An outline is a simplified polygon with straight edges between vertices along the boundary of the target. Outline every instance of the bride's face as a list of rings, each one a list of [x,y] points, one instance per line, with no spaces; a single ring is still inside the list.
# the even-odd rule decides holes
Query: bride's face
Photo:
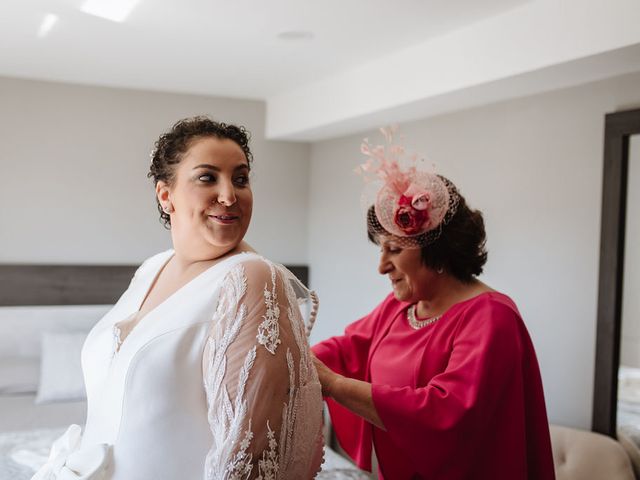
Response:
[[[157,191],[159,200],[163,205],[170,204],[174,210],[171,214],[171,228],[174,239],[179,238],[183,245],[211,247],[211,251],[231,251],[241,242],[249,226],[252,212],[253,198],[249,180],[249,164],[241,147],[232,140],[212,137],[204,137],[194,141],[177,166],[172,184],[158,183]]]

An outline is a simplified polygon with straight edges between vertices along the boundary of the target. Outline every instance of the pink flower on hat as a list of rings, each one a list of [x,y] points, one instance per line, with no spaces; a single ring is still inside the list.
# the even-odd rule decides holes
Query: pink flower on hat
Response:
[[[398,202],[399,206],[396,210],[394,216],[394,223],[407,235],[415,235],[421,233],[423,226],[429,219],[429,215],[426,207],[423,209],[416,209],[413,205],[414,199],[413,199],[402,194]],[[420,205],[424,200],[425,199],[420,199]]]

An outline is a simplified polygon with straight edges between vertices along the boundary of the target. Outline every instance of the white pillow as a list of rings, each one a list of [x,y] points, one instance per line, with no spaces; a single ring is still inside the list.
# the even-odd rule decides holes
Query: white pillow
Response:
[[[87,335],[86,333],[44,333],[42,337],[42,347],[40,377],[38,392],[35,403],[40,404],[58,402],[82,400],[86,398],[86,393],[81,365],[81,350]]]

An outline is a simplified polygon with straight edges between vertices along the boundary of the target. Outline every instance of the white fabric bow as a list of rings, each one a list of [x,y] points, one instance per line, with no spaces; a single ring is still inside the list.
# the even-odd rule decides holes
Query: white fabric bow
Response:
[[[35,473],[31,480],[100,480],[104,479],[105,468],[110,452],[110,446],[106,444],[98,444],[80,448],[81,438],[81,426],[73,424],[69,427],[66,432],[53,443],[47,462]]]

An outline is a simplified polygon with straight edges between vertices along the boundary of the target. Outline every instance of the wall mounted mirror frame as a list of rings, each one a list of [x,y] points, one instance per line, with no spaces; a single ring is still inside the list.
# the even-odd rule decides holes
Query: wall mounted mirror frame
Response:
[[[640,134],[640,109],[606,114],[605,121],[604,156],[601,228],[597,324],[597,331],[592,423],[592,430],[616,438],[616,426],[618,375],[621,338],[625,233],[630,135]]]

